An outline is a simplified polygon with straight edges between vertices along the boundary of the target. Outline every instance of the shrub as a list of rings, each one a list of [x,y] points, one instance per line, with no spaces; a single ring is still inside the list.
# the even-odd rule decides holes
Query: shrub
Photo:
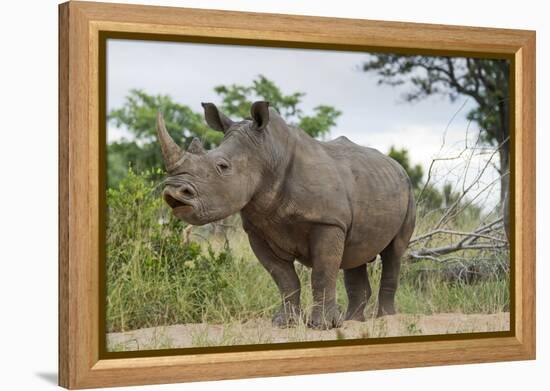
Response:
[[[183,322],[201,322],[210,305],[219,306],[221,299],[230,286],[227,270],[234,268],[234,259],[228,246],[217,253],[207,246],[205,251],[198,242],[185,242],[182,237],[182,231],[187,225],[173,217],[160,196],[159,186],[151,179],[159,173],[146,172],[139,175],[130,170],[116,189],[109,189],[107,193],[107,322],[109,331],[123,330],[156,325]]]

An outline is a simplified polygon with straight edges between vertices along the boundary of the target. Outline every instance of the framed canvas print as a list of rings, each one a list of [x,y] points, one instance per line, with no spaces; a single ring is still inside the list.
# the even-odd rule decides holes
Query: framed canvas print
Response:
[[[513,360],[535,359],[535,32],[528,31],[81,2],[70,2],[59,5],[60,262],[59,384],[69,389]]]

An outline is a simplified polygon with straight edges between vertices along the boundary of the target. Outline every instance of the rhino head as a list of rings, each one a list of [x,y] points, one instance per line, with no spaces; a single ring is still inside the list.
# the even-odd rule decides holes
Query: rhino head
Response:
[[[262,163],[258,146],[262,144],[269,121],[269,102],[258,101],[251,106],[251,119],[235,122],[228,118],[213,103],[202,103],[207,124],[213,129],[224,133],[224,139],[218,147],[208,151],[204,149],[202,144],[196,137],[185,151],[176,144],[167,131],[161,113],[157,117],[157,127],[158,137],[168,175],[163,193],[164,199],[171,208],[176,217],[190,224],[201,225],[225,218],[241,210],[252,198],[261,180]]]

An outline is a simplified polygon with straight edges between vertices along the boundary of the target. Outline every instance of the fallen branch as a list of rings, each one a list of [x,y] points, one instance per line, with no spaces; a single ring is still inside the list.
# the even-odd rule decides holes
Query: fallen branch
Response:
[[[447,254],[458,251],[467,250],[493,250],[507,247],[507,244],[502,244],[498,245],[492,244],[464,244],[459,242],[458,244],[428,249],[424,249],[417,251],[413,251],[409,253],[409,258],[428,258]]]
[[[411,240],[409,244],[411,245],[422,240],[430,238],[435,235],[440,234],[448,234],[453,235],[462,236],[466,237],[466,239],[474,237],[475,238],[483,238],[503,243],[507,243],[507,241],[493,236],[482,234],[475,232],[464,232],[445,229],[438,229],[428,233],[415,238]]]
[[[506,241],[502,239],[487,235],[488,232],[496,231],[496,230],[501,228],[500,226],[503,222],[503,218],[501,217],[491,222],[477,227],[473,232],[464,232],[452,230],[441,228],[436,229],[424,234],[413,238],[409,242],[409,246],[424,240],[429,239],[435,235],[440,234],[451,234],[463,236],[466,236],[466,240],[469,237],[484,237],[488,239],[504,242],[506,243]]]

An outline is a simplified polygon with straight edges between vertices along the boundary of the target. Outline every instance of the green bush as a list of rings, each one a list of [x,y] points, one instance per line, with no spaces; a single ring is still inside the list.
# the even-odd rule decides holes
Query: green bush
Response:
[[[160,187],[153,178],[158,177],[159,172],[148,172],[137,174],[130,170],[116,189],[109,189],[107,193],[107,328],[109,332],[179,323],[222,322],[228,317],[260,316],[266,311],[272,311],[271,306],[278,301],[278,294],[268,275],[257,261],[251,262],[235,257],[227,241],[217,252],[207,243],[200,244],[195,241],[185,241],[182,234],[187,225],[173,217],[160,195]],[[263,295],[249,295],[249,292],[257,291],[257,282],[266,287]]]
[[[216,254],[210,249],[204,253],[200,245],[195,242],[185,243],[182,238],[182,231],[185,227],[185,223],[173,218],[161,198],[159,188],[150,178],[155,177],[157,173],[148,172],[138,175],[130,170],[125,178],[121,181],[116,189],[109,189],[107,195],[108,214],[107,235],[107,322],[109,331],[123,330],[156,325],[160,323],[191,322],[201,321],[205,303],[216,300],[214,296],[220,295],[228,286],[223,269],[232,267],[233,258],[228,250]]]

